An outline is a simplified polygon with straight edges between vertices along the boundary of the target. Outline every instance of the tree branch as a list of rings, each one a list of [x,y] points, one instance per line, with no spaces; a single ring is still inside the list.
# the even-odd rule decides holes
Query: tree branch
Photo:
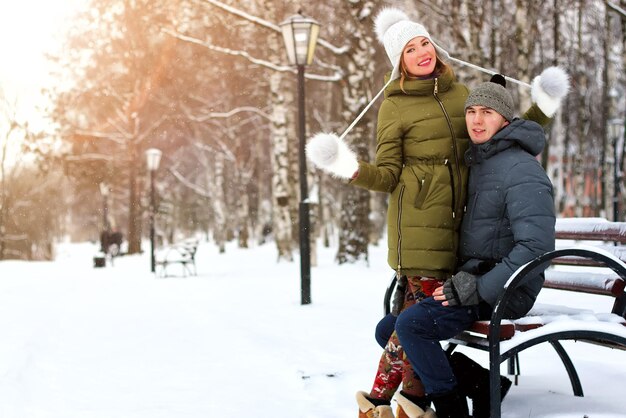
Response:
[[[169,168],[169,172],[184,186],[192,190],[199,195],[203,197],[210,198],[211,194],[206,190],[200,186],[197,185],[188,180],[179,172],[173,168]]]
[[[276,65],[268,61],[253,57],[245,51],[232,50],[232,49],[216,46],[193,37],[188,36],[169,29],[163,29],[163,32],[178,39],[198,45],[202,46],[211,50],[229,55],[242,57],[253,63],[270,69],[275,71],[296,73],[296,69],[291,66]],[[341,74],[337,73],[332,76],[326,76],[308,73],[305,73],[305,78],[313,80],[334,82],[342,79]]]
[[[204,0],[205,2],[222,9],[234,15],[242,18],[259,25],[280,33],[282,32],[279,26],[267,21],[247,13],[216,0]],[[349,51],[349,46],[345,45],[341,47],[335,46],[321,38],[318,38],[318,44],[323,47],[329,50],[334,54],[339,55],[343,55]],[[194,0],[198,3],[202,2],[198,0]]]

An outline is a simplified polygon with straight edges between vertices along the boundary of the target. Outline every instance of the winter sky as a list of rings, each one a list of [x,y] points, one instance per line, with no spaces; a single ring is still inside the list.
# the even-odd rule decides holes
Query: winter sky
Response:
[[[45,58],[45,53],[59,50],[63,30],[72,24],[71,15],[86,0],[21,0],[17,1],[3,0],[0,3],[0,54],[2,61],[0,68],[0,86],[9,99],[18,98],[18,104],[25,117],[30,117],[35,111],[34,106],[40,103],[39,92],[47,81],[50,70],[49,64]]]

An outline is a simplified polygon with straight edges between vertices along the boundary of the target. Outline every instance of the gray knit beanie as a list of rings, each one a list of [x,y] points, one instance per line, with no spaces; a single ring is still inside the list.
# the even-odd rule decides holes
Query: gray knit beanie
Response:
[[[465,110],[471,106],[483,106],[491,108],[503,116],[507,121],[511,121],[514,116],[514,103],[511,95],[506,89],[506,81],[502,75],[496,73],[489,82],[482,83],[471,91],[465,103]]]

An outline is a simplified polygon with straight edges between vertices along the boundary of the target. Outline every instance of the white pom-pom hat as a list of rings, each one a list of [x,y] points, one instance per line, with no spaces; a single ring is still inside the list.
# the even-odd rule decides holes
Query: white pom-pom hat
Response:
[[[379,40],[383,45],[393,68],[390,79],[395,81],[400,75],[400,62],[404,48],[408,42],[417,37],[427,37],[436,49],[439,56],[444,58],[448,58],[449,54],[435,43],[424,26],[418,23],[411,21],[406,13],[396,8],[383,8],[376,17],[374,21],[375,27],[375,31]]]

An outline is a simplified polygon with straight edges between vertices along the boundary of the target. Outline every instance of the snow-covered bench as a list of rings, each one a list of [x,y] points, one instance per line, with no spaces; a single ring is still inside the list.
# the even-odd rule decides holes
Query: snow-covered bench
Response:
[[[582,386],[574,365],[560,341],[567,340],[590,342],[612,348],[626,349],[626,295],[624,291],[626,278],[626,250],[620,245],[626,243],[626,223],[608,221],[598,218],[557,220],[557,243],[555,251],[545,254],[522,267],[512,275],[497,302],[490,321],[479,321],[469,330],[448,341],[447,351],[451,353],[457,346],[461,345],[489,352],[491,407],[491,418],[501,418],[500,375],[500,363],[509,360],[509,374],[519,374],[519,362],[518,353],[526,349],[545,342],[549,343],[556,351],[563,363],[570,379],[575,396],[583,396]],[[526,277],[544,268],[547,262],[551,265],[546,271],[545,288],[566,292],[576,292],[584,294],[602,295],[613,299],[612,310],[605,312],[595,312],[561,304],[561,300],[567,301],[567,297],[559,299],[559,305],[536,304],[526,317],[514,321],[502,320],[504,307],[512,297],[512,290]],[[385,311],[389,313],[389,303],[395,284],[395,276],[385,295]]]
[[[199,243],[197,239],[188,239],[181,242],[167,246],[161,249],[156,253],[155,258],[156,265],[160,267],[159,275],[162,277],[168,277],[168,267],[175,265],[180,265],[181,267],[183,276],[192,275],[197,275],[195,260],[196,251]]]

